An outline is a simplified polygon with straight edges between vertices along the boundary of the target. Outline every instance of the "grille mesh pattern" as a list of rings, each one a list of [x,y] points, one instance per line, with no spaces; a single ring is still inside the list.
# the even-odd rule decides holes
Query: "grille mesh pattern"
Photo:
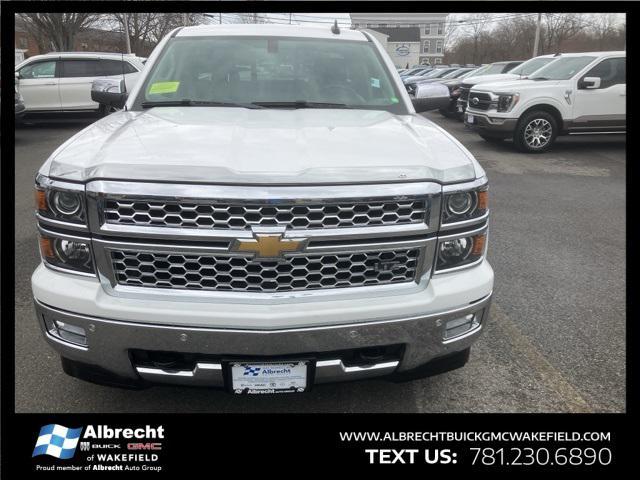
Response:
[[[396,200],[359,203],[350,202],[329,204],[281,204],[277,205],[261,204],[239,204],[170,202],[129,199],[107,199],[104,206],[104,214],[106,223],[142,226],[171,227],[205,229],[229,229],[246,230],[254,226],[280,226],[292,229],[313,229],[424,223],[428,211],[425,199]]]
[[[111,256],[117,281],[123,285],[176,289],[265,292],[276,292],[379,285],[414,281],[419,253],[419,249],[404,249],[392,251],[338,254],[328,254],[288,257],[282,261],[260,260],[243,257],[233,257],[222,255],[192,255],[121,251],[112,251]]]

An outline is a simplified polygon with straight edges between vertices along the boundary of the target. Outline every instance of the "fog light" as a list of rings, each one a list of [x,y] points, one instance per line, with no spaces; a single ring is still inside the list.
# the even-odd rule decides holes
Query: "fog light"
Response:
[[[53,331],[49,332],[61,339],[74,344],[86,346],[87,344],[86,332],[84,328],[57,320],[53,320]]]
[[[462,335],[479,326],[479,321],[477,320],[477,316],[474,312],[474,314],[468,314],[463,317],[454,319],[449,321],[445,324],[445,328],[444,339],[446,340]]]

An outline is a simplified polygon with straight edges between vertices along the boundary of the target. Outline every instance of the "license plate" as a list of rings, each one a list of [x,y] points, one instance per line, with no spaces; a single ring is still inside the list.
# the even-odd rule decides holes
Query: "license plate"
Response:
[[[290,362],[232,362],[230,366],[232,390],[235,394],[264,394],[287,393],[301,393],[307,389],[308,361],[292,361]]]
[[[457,105],[457,110],[460,114],[461,113],[463,112],[463,108],[462,105]]]
[[[467,123],[472,124],[474,123],[474,116],[469,114],[467,116]]]

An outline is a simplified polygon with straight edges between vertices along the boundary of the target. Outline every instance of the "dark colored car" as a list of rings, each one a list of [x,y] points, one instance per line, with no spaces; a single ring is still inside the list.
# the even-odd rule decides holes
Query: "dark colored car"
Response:
[[[26,109],[23,98],[19,92],[17,79],[16,78],[15,87],[15,119],[16,125],[23,118],[25,113]]]

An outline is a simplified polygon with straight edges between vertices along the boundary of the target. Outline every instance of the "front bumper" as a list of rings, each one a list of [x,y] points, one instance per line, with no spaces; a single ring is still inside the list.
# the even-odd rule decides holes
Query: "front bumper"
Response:
[[[113,297],[105,294],[97,280],[52,271],[41,265],[31,278],[38,321],[47,342],[62,356],[79,363],[96,366],[124,380],[222,387],[224,383],[223,359],[274,359],[299,356],[313,358],[315,367],[315,383],[365,378],[415,370],[435,359],[466,350],[478,337],[487,321],[493,285],[493,272],[487,261],[470,269],[434,276],[424,290],[411,294],[372,298],[260,305],[188,303],[158,300],[142,302],[138,300]],[[170,369],[136,364],[131,351],[178,352],[196,359],[189,368]],[[386,346],[401,346],[401,355],[366,364],[348,365],[339,352]],[[84,330],[86,345],[77,344],[60,337],[52,326],[54,320]],[[474,327],[457,336],[445,339],[447,322],[475,313]]]
[[[518,118],[512,118],[496,117],[469,108],[465,111],[464,118],[464,122],[466,126],[479,133],[498,138],[507,138],[512,136],[516,128]],[[470,121],[470,116],[473,117],[473,121]]]

